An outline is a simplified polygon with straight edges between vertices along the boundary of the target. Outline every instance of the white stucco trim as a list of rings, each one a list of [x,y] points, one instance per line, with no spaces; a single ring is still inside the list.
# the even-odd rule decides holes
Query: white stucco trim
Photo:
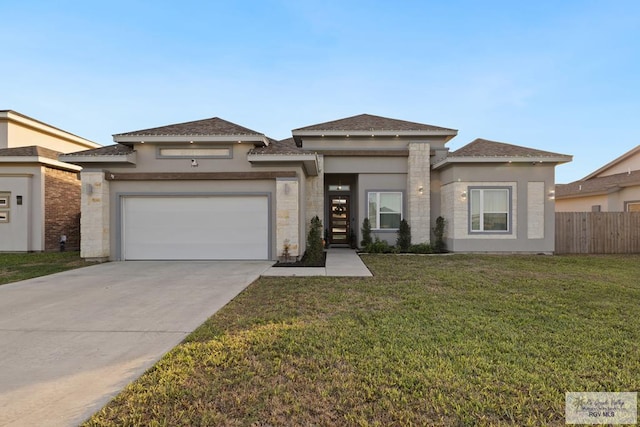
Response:
[[[79,166],[40,156],[7,156],[5,157],[0,157],[0,164],[9,163],[38,163],[54,167],[59,169],[63,169],[71,171],[79,172],[82,168]]]
[[[141,135],[133,136],[114,135],[113,138],[114,142],[123,143],[155,142],[160,143],[166,142],[175,143],[205,142],[244,143],[262,143],[268,146],[270,141],[265,136],[257,135],[185,135],[172,135],[150,136]]]
[[[573,159],[569,156],[558,156],[556,157],[447,157],[433,165],[433,169],[437,169],[453,163],[529,163],[533,164],[544,163],[564,163],[569,162]]]
[[[318,160],[318,154],[248,154],[247,160],[252,163],[256,162],[257,163],[263,162],[267,163],[271,162],[275,163],[286,162],[302,162],[308,176],[317,176],[321,171]]]
[[[113,155],[92,155],[72,154],[68,154],[60,155],[59,158],[65,160],[66,162],[79,163],[85,164],[86,163],[123,163],[136,164],[136,152],[132,152],[127,154]]]

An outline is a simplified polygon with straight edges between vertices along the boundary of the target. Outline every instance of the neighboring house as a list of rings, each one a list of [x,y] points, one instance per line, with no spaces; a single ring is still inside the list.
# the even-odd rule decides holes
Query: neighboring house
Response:
[[[67,248],[77,250],[80,246],[80,191],[79,166],[59,161],[58,154],[98,147],[100,145],[10,110],[0,110],[0,252],[20,252],[58,250],[62,234],[67,236]]]
[[[444,145],[457,135],[457,130],[365,114],[292,130],[292,138],[276,142],[265,135],[218,118],[190,122],[114,135],[116,145],[60,156],[64,161],[82,165],[82,257],[119,260],[204,259],[278,259],[287,245],[292,256],[303,255],[308,224],[315,215],[322,219],[330,245],[342,245],[362,238],[360,229],[365,218],[369,218],[375,236],[394,244],[401,218],[410,222],[413,243],[430,242],[435,219],[441,215],[447,220],[446,241],[449,250],[495,252],[554,252],[554,169],[557,164],[572,160],[569,156],[479,139],[450,154]]]
[[[612,161],[580,180],[567,184],[557,184],[556,189],[556,212],[586,212],[590,211],[601,212],[616,212],[633,211],[640,212],[640,144],[638,146]]]

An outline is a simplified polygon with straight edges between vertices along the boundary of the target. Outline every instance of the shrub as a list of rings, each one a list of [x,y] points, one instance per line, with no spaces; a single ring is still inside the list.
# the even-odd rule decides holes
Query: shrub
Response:
[[[410,253],[421,254],[429,254],[434,253],[434,251],[431,245],[427,243],[422,243],[420,244],[415,244],[410,246],[409,251]]]
[[[371,229],[370,222],[368,218],[365,218],[361,229],[362,235],[361,247],[365,248],[372,244],[373,242],[371,233]]]
[[[304,264],[313,265],[322,263],[324,255],[324,251],[321,238],[322,222],[317,215],[311,219],[311,224],[307,238],[307,247],[303,259]]]
[[[369,253],[391,253],[395,252],[395,248],[387,243],[387,242],[376,237],[375,241],[366,246],[365,251]]]
[[[434,242],[433,249],[435,253],[442,253],[446,252],[446,245],[443,239],[446,221],[441,215],[436,220],[436,225],[433,229],[434,237],[435,237]]]
[[[400,252],[408,252],[411,245],[411,229],[408,223],[405,219],[402,219],[398,230],[397,235],[396,245]]]

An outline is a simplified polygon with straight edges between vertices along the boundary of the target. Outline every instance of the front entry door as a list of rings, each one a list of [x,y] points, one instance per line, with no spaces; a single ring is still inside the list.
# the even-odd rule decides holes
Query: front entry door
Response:
[[[349,244],[350,227],[349,196],[341,195],[343,196],[331,196],[330,199],[331,204],[330,209],[330,244]]]

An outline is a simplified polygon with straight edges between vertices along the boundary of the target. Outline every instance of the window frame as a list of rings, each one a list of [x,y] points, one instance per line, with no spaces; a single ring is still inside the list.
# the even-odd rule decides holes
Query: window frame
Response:
[[[467,188],[468,200],[468,233],[476,235],[501,234],[499,235],[513,234],[512,220],[513,220],[513,186],[470,186]],[[506,213],[507,215],[507,222],[506,220],[507,230],[484,230],[484,213],[503,213],[501,212],[484,212],[484,190],[502,190],[506,192],[508,205]],[[473,219],[472,204],[474,191],[480,191],[481,197],[479,209],[480,209],[480,213],[479,224],[482,229],[476,230],[473,229]]]
[[[226,145],[212,146],[157,146],[156,158],[161,159],[229,159],[233,158],[233,145]],[[210,155],[205,154],[201,155],[196,153],[188,154],[180,154],[172,155],[163,154],[163,150],[193,150],[197,152],[197,150],[220,150],[222,149],[227,150],[227,154],[217,155],[210,154]]]
[[[629,210],[629,207],[632,206],[636,205],[640,205],[640,200],[629,200],[631,201],[626,201],[624,202],[625,212],[639,212],[637,211],[633,211]]]
[[[371,194],[376,194],[376,205],[377,209],[376,216],[376,227],[371,226],[371,231],[382,232],[397,232],[400,228],[380,228],[380,216],[381,214],[379,209],[380,203],[380,194],[398,194],[400,197],[400,212],[393,212],[393,214],[400,214],[400,221],[404,220],[404,191],[398,190],[371,190],[366,192],[367,215],[366,218],[370,218],[370,210],[369,199]]]

